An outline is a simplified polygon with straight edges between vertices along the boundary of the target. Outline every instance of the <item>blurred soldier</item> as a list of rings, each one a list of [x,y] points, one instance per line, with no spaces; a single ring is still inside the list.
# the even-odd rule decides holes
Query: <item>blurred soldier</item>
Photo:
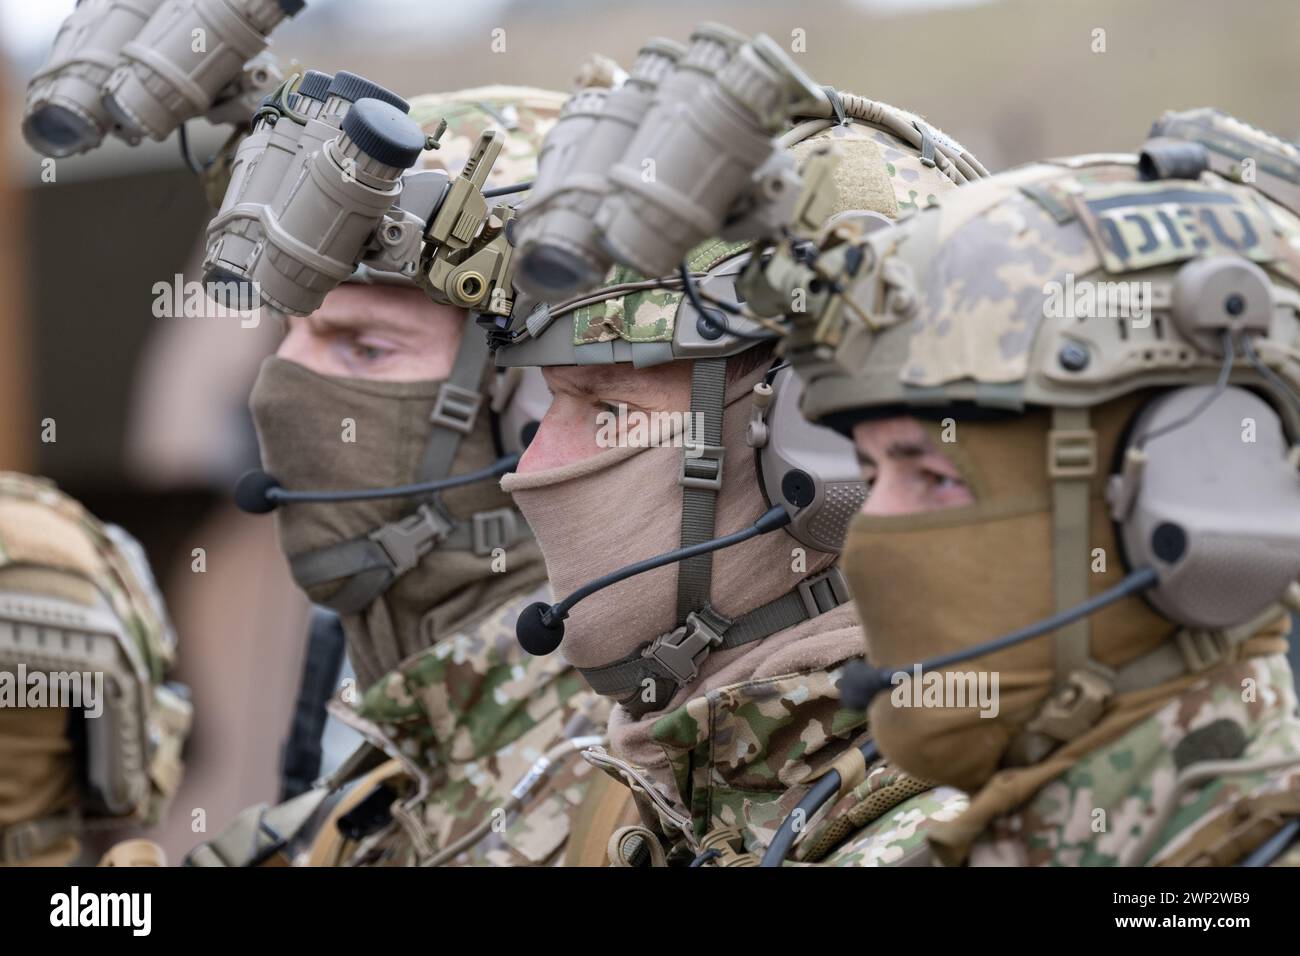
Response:
[[[1141,156],[1085,156],[1022,167],[966,189],[896,227],[823,244],[816,274],[842,291],[796,322],[787,352],[806,383],[805,413],[854,437],[872,492],[848,535],[843,563],[867,633],[868,660],[880,670],[846,678],[847,697],[875,697],[868,714],[882,753],[910,773],[969,792],[970,808],[926,834],[941,862],[981,865],[1257,865],[1278,859],[1300,828],[1300,721],[1286,650],[1287,606],[1300,605],[1300,219],[1296,219],[1300,155],[1294,146],[1209,110],[1163,116]],[[837,854],[856,854],[871,838],[861,832],[842,841]],[[988,707],[951,691],[992,688]],[[984,643],[1033,624],[1027,641]],[[804,839],[836,826],[835,808]]]
[[[287,857],[308,865],[553,864],[562,856],[570,821],[596,771],[577,759],[577,747],[602,740],[607,707],[585,689],[566,661],[530,659],[513,640],[514,617],[547,593],[541,556],[525,523],[492,478],[410,503],[397,499],[285,505],[277,513],[278,535],[297,582],[313,601],[339,612],[361,693],[354,709],[336,702],[332,712],[369,741],[335,775],[304,796],[272,809],[256,806],[190,859],[203,865],[240,865]],[[526,442],[549,400],[539,376],[495,375],[482,337],[463,310],[433,302],[411,282],[378,285],[384,274],[362,271],[307,317],[290,317],[278,351],[263,366],[250,399],[265,468],[289,489],[389,487],[479,471]],[[495,127],[507,138],[487,186],[507,186],[531,179],[541,139],[553,123],[564,97],[536,89],[494,87],[415,98],[410,114],[431,134],[442,119],[449,123],[438,150],[426,154],[424,168],[459,173],[482,131]],[[468,421],[451,413],[469,401]]]
[[[190,725],[190,708],[183,686],[162,683],[175,655],[175,637],[142,549],[123,529],[100,522],[47,480],[0,472],[0,865],[62,865],[86,861],[98,834],[157,823],[181,779],[181,749]],[[109,862],[161,864],[161,850],[135,841]]]
[[[651,281],[618,266],[604,287],[539,313],[495,338],[499,366],[542,366],[554,400],[516,472],[503,480],[540,541],[555,595],[588,594],[573,605],[532,608],[520,624],[520,638],[535,654],[561,649],[595,691],[617,703],[610,720],[611,746],[585,755],[610,776],[590,802],[569,862],[591,865],[752,865],[790,808],[781,802],[792,786],[844,765],[846,780],[872,794],[859,821],[879,838],[874,862],[897,863],[923,844],[926,827],[963,811],[965,797],[879,766],[869,779],[856,751],[867,730],[864,716],[842,708],[837,687],[841,664],[860,653],[862,634],[835,566],[841,535],[864,493],[848,443],[799,421],[790,377],[773,367],[774,336],[758,324],[727,316],[705,303],[737,303],[736,278],[749,256],[747,243],[712,240],[692,249],[680,275]],[[836,198],[816,218],[856,212],[881,222],[929,205],[963,180],[951,159],[961,148],[915,116],[847,94],[835,94],[842,121],[812,119],[788,128],[794,154],[801,162],[833,143],[843,160],[834,173]],[[615,572],[677,548],[701,547],[750,528],[769,508],[783,518],[782,501],[802,506],[794,523],[728,546],[611,582]],[[684,420],[649,439],[641,422]],[[696,32],[734,45],[730,31],[709,25]],[[780,469],[767,452],[787,458]]]

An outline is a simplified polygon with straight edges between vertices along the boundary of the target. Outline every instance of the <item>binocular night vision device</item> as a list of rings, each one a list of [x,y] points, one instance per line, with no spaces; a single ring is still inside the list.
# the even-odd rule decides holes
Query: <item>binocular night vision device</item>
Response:
[[[688,250],[707,238],[748,239],[764,232],[763,223],[787,222],[800,185],[790,155],[778,147],[778,136],[795,116],[828,117],[834,108],[827,92],[812,82],[771,38],[760,34],[751,40],[723,26],[703,23],[691,36],[688,47],[656,37],[641,49],[626,82],[614,89],[584,88],[572,94],[542,150],[536,182],[517,225],[518,286],[541,300],[558,301],[598,285],[615,261],[651,278],[672,273]]]
[[[264,102],[235,154],[224,202],[208,228],[204,273],[209,289],[240,289],[242,302],[248,283],[269,307],[289,315],[307,315],[319,308],[329,291],[359,272],[370,281],[414,284],[436,300],[458,307],[509,316],[514,300],[509,274],[511,251],[505,229],[515,210],[507,204],[490,205],[483,187],[504,143],[501,134],[491,129],[482,135],[461,173],[453,179],[443,170],[412,170],[423,151],[436,148],[445,124],[430,138],[408,114],[410,106],[395,94],[355,74],[308,72],[291,92],[292,79]]]
[[[216,123],[242,124],[262,94],[280,79],[278,67],[266,49],[273,28],[302,10],[306,0],[81,0],[61,26],[46,64],[29,83],[22,129],[29,144],[44,156],[63,157],[92,150],[110,133],[134,145],[146,137],[161,141],[189,119],[204,115]]]

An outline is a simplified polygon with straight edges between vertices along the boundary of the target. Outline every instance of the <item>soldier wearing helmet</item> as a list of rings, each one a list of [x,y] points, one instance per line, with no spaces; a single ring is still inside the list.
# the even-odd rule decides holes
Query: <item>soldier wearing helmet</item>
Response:
[[[336,700],[331,711],[366,739],[363,748],[316,788],[278,807],[253,807],[189,858],[201,865],[242,865],[280,858],[308,865],[546,865],[561,859],[572,815],[596,772],[577,758],[577,746],[602,741],[607,707],[582,688],[566,661],[530,659],[513,641],[513,621],[519,610],[547,594],[541,556],[524,521],[490,479],[416,499],[290,503],[277,509],[279,537],[296,580],[312,600],[339,613],[361,692],[355,707]],[[379,488],[470,475],[521,449],[549,399],[539,376],[497,375],[465,308],[431,301],[409,276],[362,268],[309,315],[286,317],[286,337],[262,368],[250,399],[264,466],[286,488]],[[531,179],[541,139],[553,123],[563,97],[531,88],[491,87],[414,98],[408,113],[439,145],[422,156],[421,168],[459,175],[483,132],[496,129],[504,142],[485,187],[508,187]],[[284,840],[266,838],[268,822]]]
[[[941,862],[980,865],[1225,865],[1276,860],[1297,829],[1300,743],[1294,680],[1285,655],[1289,607],[1300,604],[1300,226],[1296,206],[1300,150],[1212,110],[1162,116],[1141,155],[1084,156],[1025,166],[974,185],[900,224],[864,235],[843,230],[818,251],[818,276],[838,288],[805,315],[796,315],[786,351],[806,385],[804,413],[854,439],[872,490],[848,533],[843,564],[866,631],[868,669],[845,683],[848,697],[872,701],[868,715],[883,755],[911,774],[969,792],[970,808],[926,834]],[[946,692],[993,685],[997,706],[983,709]]]

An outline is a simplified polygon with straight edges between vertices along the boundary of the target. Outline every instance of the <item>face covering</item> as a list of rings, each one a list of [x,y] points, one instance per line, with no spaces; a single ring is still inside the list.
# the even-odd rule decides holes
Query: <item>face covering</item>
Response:
[[[858,515],[849,527],[842,566],[864,625],[869,661],[875,666],[900,666],[984,642],[1053,614],[1051,485],[1046,473],[1048,414],[1039,411],[1005,422],[958,422],[955,443],[940,442],[938,430],[927,425],[937,447],[957,465],[976,499],[972,505],[919,514],[891,516]],[[1052,690],[1053,676],[1050,641],[1044,637],[934,673],[975,673],[991,688],[990,674],[998,674],[997,716],[980,716],[982,707],[916,706],[912,692],[898,696],[912,706],[899,706],[891,689],[879,693],[869,711],[870,724],[884,754],[912,775],[974,792],[998,769],[1007,750]],[[1117,584],[1125,574],[1103,493],[1108,457],[1139,401],[1134,395],[1094,410],[1092,427],[1097,430],[1101,466],[1091,488],[1089,549],[1103,548],[1106,571],[1092,574],[1090,592],[1094,595]],[[1091,616],[1091,657],[1115,668],[1149,651],[1172,634],[1173,625],[1153,612],[1139,597],[1130,597]]]
[[[613,448],[578,462],[538,472],[506,475],[502,483],[528,521],[540,544],[555,595],[560,598],[603,574],[679,547],[682,515],[682,490],[678,482],[684,449],[661,446]],[[562,652],[570,663],[584,668],[604,665],[622,658],[677,626],[677,563],[618,582],[575,605],[566,621]],[[804,578],[831,565],[835,556],[808,549],[801,564],[793,553],[800,545],[786,533],[777,531],[713,553],[712,604],[719,613],[732,618],[785,594]],[[717,499],[715,536],[742,530],[766,511],[752,450],[744,441],[754,386],[766,372],[760,369],[728,387],[721,440],[726,449],[722,487]],[[766,643],[711,653],[702,664],[697,684],[732,659]]]
[[[272,356],[264,362],[249,399],[264,467],[288,489],[373,488],[414,482],[432,426],[429,419],[442,381],[385,382],[320,375],[292,361]],[[491,557],[437,546],[364,608],[339,607],[348,578],[307,587],[309,599],[340,611],[351,660],[363,689],[474,613],[498,603],[515,590],[539,581],[543,573],[535,543],[525,542],[509,548],[504,571],[493,570]],[[419,498],[284,505],[275,512],[281,548],[291,561],[300,555],[363,536],[385,524],[415,512]],[[469,520],[475,512],[510,507],[510,499],[490,480],[446,491],[440,496],[446,513],[458,520]],[[473,430],[461,440],[449,475],[484,468],[497,459],[488,415],[481,412]]]

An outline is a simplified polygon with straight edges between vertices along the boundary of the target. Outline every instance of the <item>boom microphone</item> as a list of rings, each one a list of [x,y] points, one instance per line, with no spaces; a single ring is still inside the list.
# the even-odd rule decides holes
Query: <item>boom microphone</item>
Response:
[[[552,653],[559,647],[564,635],[564,620],[574,605],[597,592],[626,579],[666,565],[723,549],[786,526],[791,520],[791,514],[778,504],[772,507],[747,528],[731,534],[667,552],[627,566],[588,583],[557,603],[536,602],[521,612],[516,623],[516,637],[523,649],[533,656],[543,656]]]
[[[1053,631],[1092,614],[1131,595],[1148,589],[1158,583],[1158,573],[1153,568],[1139,568],[1113,587],[1080,604],[1005,635],[967,648],[901,667],[873,667],[858,658],[845,667],[841,681],[841,700],[846,708],[865,711],[876,695],[892,686],[894,674],[911,675],[917,667],[922,671],[938,670],[953,664],[984,656]]]
[[[266,514],[287,503],[312,503],[383,499],[415,496],[462,486],[498,477],[514,470],[520,458],[520,454],[510,454],[499,459],[490,466],[460,475],[424,482],[381,488],[328,491],[324,490],[297,491],[284,489],[275,477],[264,471],[255,469],[247,472],[238,480],[233,495],[236,505],[244,512],[252,514]]]

